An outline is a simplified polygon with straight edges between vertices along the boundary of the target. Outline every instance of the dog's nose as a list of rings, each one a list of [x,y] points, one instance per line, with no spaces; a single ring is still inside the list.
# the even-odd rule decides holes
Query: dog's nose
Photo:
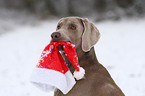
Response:
[[[52,40],[53,39],[57,39],[60,38],[61,34],[58,32],[53,32],[51,35]]]

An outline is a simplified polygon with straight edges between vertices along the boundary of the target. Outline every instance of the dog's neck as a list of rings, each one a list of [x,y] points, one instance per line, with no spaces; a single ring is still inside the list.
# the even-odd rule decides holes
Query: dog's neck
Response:
[[[94,48],[93,46],[89,52],[84,52],[81,47],[77,47],[76,50],[78,58],[79,64],[79,65],[85,69],[86,70],[94,70],[92,69],[96,70],[96,68],[99,63],[97,59],[95,53]],[[63,57],[65,58],[66,63],[67,63],[70,70],[72,73],[74,71],[74,67],[73,66],[66,57],[66,55],[65,57],[63,53]]]

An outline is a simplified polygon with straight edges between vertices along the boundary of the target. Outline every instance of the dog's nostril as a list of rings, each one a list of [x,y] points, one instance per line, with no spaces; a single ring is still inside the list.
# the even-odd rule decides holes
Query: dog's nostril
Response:
[[[53,37],[58,38],[58,34]]]

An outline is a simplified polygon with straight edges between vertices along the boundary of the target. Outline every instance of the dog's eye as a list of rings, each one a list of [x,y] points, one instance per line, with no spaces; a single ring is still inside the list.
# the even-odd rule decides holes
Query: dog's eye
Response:
[[[76,30],[76,26],[73,24],[72,23],[69,27],[69,29]]]
[[[60,29],[61,27],[61,25],[59,25],[58,24],[57,29]]]

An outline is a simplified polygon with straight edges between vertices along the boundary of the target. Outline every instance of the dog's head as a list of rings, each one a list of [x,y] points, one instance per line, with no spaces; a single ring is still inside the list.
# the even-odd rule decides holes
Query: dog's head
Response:
[[[51,34],[52,39],[51,42],[66,42],[68,41],[74,44],[75,44],[76,48],[79,46],[81,46],[83,51],[86,52],[90,51],[90,50],[98,41],[100,37],[100,34],[98,30],[92,23],[87,20],[89,19],[85,19],[78,17],[67,17],[60,19],[57,26],[56,30],[57,31]]]

